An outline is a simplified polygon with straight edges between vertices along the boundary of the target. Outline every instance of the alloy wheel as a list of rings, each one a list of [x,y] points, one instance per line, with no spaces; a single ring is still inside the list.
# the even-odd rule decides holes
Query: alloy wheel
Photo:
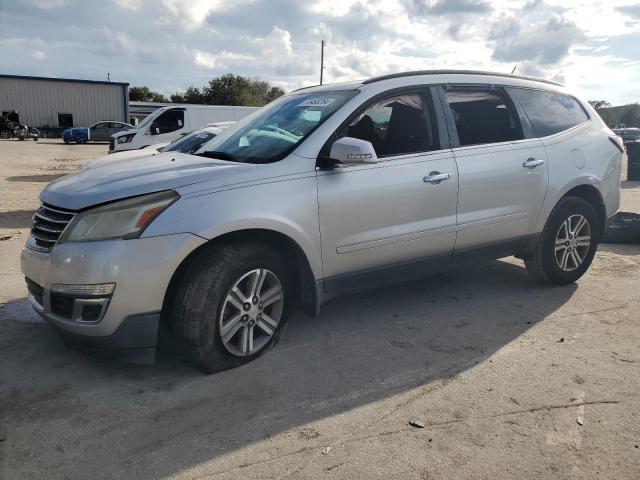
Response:
[[[589,222],[583,215],[577,214],[568,217],[561,225],[557,233],[555,243],[555,256],[556,262],[560,269],[567,272],[573,271],[580,267],[586,258],[588,254],[591,244],[591,228]]]
[[[227,351],[233,355],[242,357],[254,354],[263,349],[276,332],[283,313],[284,297],[282,284],[276,275],[270,270],[259,268],[246,273],[233,283],[224,299],[219,317],[219,331],[222,342]]]

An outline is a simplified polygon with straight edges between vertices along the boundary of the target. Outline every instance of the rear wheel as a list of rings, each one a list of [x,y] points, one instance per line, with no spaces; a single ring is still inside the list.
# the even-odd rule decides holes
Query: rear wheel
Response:
[[[561,285],[572,283],[581,277],[589,267],[595,254],[597,246],[597,234],[599,227],[596,212],[590,204],[581,198],[573,197],[566,197],[559,202],[550,215],[542,235],[533,254],[525,258],[526,267],[533,277],[542,282],[550,284]]]
[[[193,362],[207,372],[213,372],[235,367],[253,360],[269,349],[278,339],[286,322],[288,302],[290,298],[288,273],[281,258],[267,246],[261,244],[225,245],[214,252],[207,250],[201,253],[187,269],[177,289],[174,303],[170,309],[174,332],[185,347],[189,357]]]
[[[11,139],[11,132],[8,130],[3,130],[1,131],[0,132],[0,139],[7,140]]]

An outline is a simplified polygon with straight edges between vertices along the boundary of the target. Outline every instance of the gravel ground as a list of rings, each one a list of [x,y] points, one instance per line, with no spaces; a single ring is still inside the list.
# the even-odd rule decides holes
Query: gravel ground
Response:
[[[283,478],[414,479],[455,478],[494,479],[550,478],[640,479],[640,245],[602,245],[589,272],[575,285],[553,288],[537,286],[526,273],[521,262],[512,258],[465,265],[422,281],[408,283],[329,302],[316,320],[295,312],[279,345],[258,361],[231,371],[205,376],[187,366],[167,349],[153,366],[121,365],[68,350],[54,331],[38,319],[27,304],[18,261],[40,190],[53,179],[106,152],[106,145],[67,145],[54,141],[27,142],[5,141],[0,144],[0,479],[47,478],[210,478],[233,479]],[[623,210],[640,212],[640,183],[623,182]]]

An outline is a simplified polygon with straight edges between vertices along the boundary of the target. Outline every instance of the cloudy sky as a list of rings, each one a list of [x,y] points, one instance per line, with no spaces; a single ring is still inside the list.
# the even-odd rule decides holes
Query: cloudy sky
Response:
[[[510,72],[516,65],[518,72],[560,80],[590,99],[605,99],[614,104],[640,102],[640,0],[496,0],[105,0],[0,0],[0,73],[96,79],[106,79],[108,71],[112,80],[150,87],[167,94],[191,85],[202,86],[213,76],[229,72],[265,79],[288,89],[318,83],[320,39],[327,40],[325,80],[329,82],[358,79],[391,72],[435,68],[467,68]]]

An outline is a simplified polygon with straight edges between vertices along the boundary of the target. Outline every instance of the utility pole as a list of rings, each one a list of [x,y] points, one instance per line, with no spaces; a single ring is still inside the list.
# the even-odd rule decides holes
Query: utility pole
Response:
[[[107,76],[107,81],[110,82],[110,73],[108,73]]]
[[[321,40],[321,59],[320,78],[320,85],[324,84],[323,83],[323,79],[324,61],[324,48],[326,43],[325,40]]]

